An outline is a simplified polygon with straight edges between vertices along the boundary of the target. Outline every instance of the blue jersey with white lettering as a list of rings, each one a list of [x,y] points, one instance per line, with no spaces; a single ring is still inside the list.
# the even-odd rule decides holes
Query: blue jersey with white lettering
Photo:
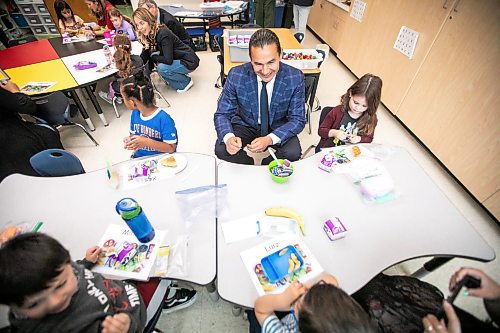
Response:
[[[138,110],[133,110],[131,116],[130,134],[144,136],[157,141],[162,141],[171,144],[177,143],[177,132],[174,121],[166,111],[161,108],[157,108],[153,114],[147,117],[142,116]],[[147,147],[143,147],[134,153],[133,157],[139,157],[152,155],[162,153]]]

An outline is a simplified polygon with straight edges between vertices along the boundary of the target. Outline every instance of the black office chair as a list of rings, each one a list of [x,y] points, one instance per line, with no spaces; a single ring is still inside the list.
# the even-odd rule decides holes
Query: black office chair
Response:
[[[57,129],[65,127],[79,127],[94,143],[97,147],[98,143],[82,124],[72,121],[77,112],[77,107],[71,104],[65,94],[59,91],[45,95],[30,97],[37,105],[37,113],[32,117],[39,123],[45,123],[53,126]]]
[[[302,159],[306,157],[309,152],[312,148],[315,148],[315,153],[317,153],[321,150],[320,146],[321,138],[320,139],[316,145],[310,145],[303,154],[302,154],[300,159]],[[325,107],[321,112],[319,121],[318,126],[321,124],[327,115],[332,109],[332,107]]]
[[[215,36],[215,41],[218,45],[220,54],[218,56],[217,54],[217,59],[220,65],[220,73],[215,84],[215,87],[220,89],[224,86],[226,78],[224,71],[224,53],[223,36],[217,35],[219,36]]]

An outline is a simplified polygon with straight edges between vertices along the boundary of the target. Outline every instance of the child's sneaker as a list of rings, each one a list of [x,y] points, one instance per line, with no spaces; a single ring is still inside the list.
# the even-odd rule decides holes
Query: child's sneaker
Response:
[[[98,95],[105,101],[110,104],[112,104],[112,99],[109,98],[107,93],[103,91],[99,91]]]
[[[197,291],[184,288],[172,288],[176,289],[176,293],[172,297],[168,299],[164,299],[163,306],[163,313],[169,313],[188,307],[193,304],[196,300],[197,296]]]
[[[194,84],[193,79],[191,79],[187,86],[183,89],[178,89],[177,92],[179,93],[183,93],[189,90]]]
[[[120,97],[116,97],[115,95],[115,100],[117,104],[122,104],[123,102],[122,98]]]

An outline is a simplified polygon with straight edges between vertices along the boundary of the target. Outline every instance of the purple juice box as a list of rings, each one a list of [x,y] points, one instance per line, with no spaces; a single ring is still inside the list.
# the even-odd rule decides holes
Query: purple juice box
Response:
[[[319,166],[319,168],[325,171],[330,172],[331,172],[333,166],[335,162],[335,157],[332,155],[334,154],[326,153],[321,160]]]
[[[338,217],[334,217],[324,222],[324,224],[323,229],[330,240],[331,241],[333,241],[342,238],[347,234],[347,230],[345,226],[343,224]]]
[[[244,44],[244,42],[245,36],[243,35],[237,35],[237,44]]]
[[[228,40],[228,44],[230,45],[234,45],[237,44],[237,36],[235,35],[230,35]]]

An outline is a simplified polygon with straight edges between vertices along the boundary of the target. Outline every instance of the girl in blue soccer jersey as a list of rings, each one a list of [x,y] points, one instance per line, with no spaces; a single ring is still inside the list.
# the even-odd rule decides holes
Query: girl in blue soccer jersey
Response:
[[[133,150],[133,158],[152,155],[162,153],[172,153],[176,151],[177,145],[177,132],[174,121],[166,111],[159,107],[155,106],[155,101],[153,87],[149,79],[141,71],[124,79],[121,85],[120,90],[125,106],[132,111],[131,118],[130,135],[124,139],[125,149]]]

